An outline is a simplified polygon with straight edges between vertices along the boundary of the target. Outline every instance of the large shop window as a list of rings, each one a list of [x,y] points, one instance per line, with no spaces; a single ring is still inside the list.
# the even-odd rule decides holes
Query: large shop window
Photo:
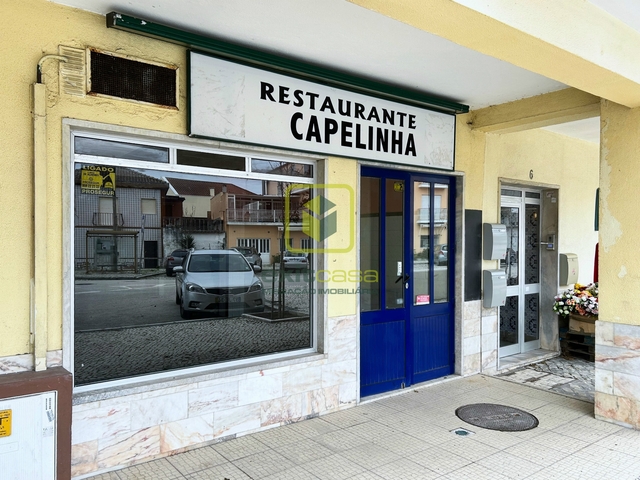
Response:
[[[218,152],[140,144],[75,136],[74,141],[74,178],[73,193],[74,215],[74,373],[77,386],[199,366],[313,349],[313,257],[302,253],[298,262],[284,262],[287,257],[283,231],[288,228],[294,244],[311,248],[313,241],[302,232],[301,209],[313,194],[314,162],[269,159]],[[293,189],[292,184],[309,185]]]

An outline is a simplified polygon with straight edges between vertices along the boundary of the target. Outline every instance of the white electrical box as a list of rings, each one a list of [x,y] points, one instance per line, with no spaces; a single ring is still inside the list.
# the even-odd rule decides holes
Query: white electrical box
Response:
[[[506,301],[507,276],[504,270],[483,270],[483,308],[489,308],[499,306],[504,306]]]
[[[56,478],[56,433],[57,392],[54,391],[25,396],[0,399],[0,480],[15,480],[19,479],[38,480],[48,480]]]
[[[579,268],[577,255],[573,253],[568,253],[562,254],[559,255],[559,285],[571,285],[578,282]]]
[[[505,224],[495,224],[483,223],[483,260],[500,260],[505,259],[507,248],[507,230]]]

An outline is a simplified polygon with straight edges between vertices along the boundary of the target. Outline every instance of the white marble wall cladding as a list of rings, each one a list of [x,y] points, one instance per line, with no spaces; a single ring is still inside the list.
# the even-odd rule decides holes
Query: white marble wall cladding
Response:
[[[482,308],[482,324],[481,328],[482,336],[482,351],[481,370],[483,373],[492,374],[496,373],[498,366],[498,340],[499,320],[497,308]]]
[[[495,315],[488,315],[482,317],[482,335],[493,334],[497,337],[498,329],[498,316],[494,314]]]
[[[178,452],[190,448],[258,431],[320,415],[355,405],[358,398],[357,357],[357,316],[344,316],[328,319],[326,323],[327,347],[325,355],[314,354],[307,362],[300,359],[282,360],[273,363],[273,367],[253,370],[245,367],[236,374],[226,371],[195,376],[188,380],[178,379],[151,386],[147,383],[125,388],[126,395],[109,391],[86,394],[74,398],[72,450],[74,476],[86,475],[92,472],[110,470]]]
[[[357,377],[357,365],[355,360],[350,360],[341,362],[329,363],[322,367],[322,386],[326,388],[334,385],[338,385],[355,381]]]
[[[33,358],[33,354],[23,354],[11,356],[0,357],[0,374],[17,373],[31,371],[34,369]],[[48,368],[62,366],[62,350],[53,350],[46,353],[46,363]]]
[[[98,467],[97,466],[98,440],[94,440],[89,442],[75,444],[72,449],[71,470],[72,477],[74,477],[96,471]]]
[[[469,355],[465,355],[463,359],[463,375],[471,375],[480,371],[481,361],[481,354],[480,352]]]
[[[205,414],[232,408],[238,405],[238,382],[231,382],[209,387],[195,389],[190,391],[188,400],[189,404],[188,416],[192,417]]]
[[[339,386],[339,404],[347,404],[354,403],[357,399],[359,395],[359,383],[356,381],[349,383],[344,383]]]
[[[192,417],[164,424],[160,426],[160,447],[161,453],[168,453],[188,447],[212,441],[214,438],[214,416],[212,412],[201,416]]]
[[[131,403],[131,429],[136,430],[184,419],[188,417],[188,405],[189,401],[187,392],[178,393],[139,400]]]
[[[121,403],[123,404],[103,407],[96,406],[88,409],[89,405],[83,405],[81,410],[74,407],[72,422],[72,444],[83,443],[92,440],[104,439],[118,436],[122,434],[128,434],[131,430],[131,418],[130,403]]]
[[[29,354],[20,355],[8,356],[0,358],[0,374],[19,373],[33,370],[33,356]]]
[[[495,374],[497,370],[498,363],[498,349],[482,351],[482,359],[481,372],[488,374]]]
[[[47,368],[57,367],[62,366],[62,350],[55,350],[46,352],[46,358]]]
[[[481,352],[481,338],[478,334],[477,336],[469,337],[463,339],[463,353],[465,357],[473,354],[477,354]]]
[[[462,341],[460,344],[461,351],[456,351],[456,356],[462,357],[462,375],[470,375],[479,372],[481,367],[482,325],[482,310],[481,301],[476,301],[464,302],[462,310]]]
[[[596,360],[595,413],[597,418],[640,429],[640,326],[617,324],[608,322],[596,321]]]
[[[137,431],[115,436],[103,438],[98,440],[98,446],[97,465],[98,469],[105,469],[122,465],[128,465],[134,463],[137,459],[155,457],[160,454],[160,427],[156,426]]]
[[[465,319],[472,318],[480,318],[482,315],[482,305],[481,300],[477,300],[473,301],[463,302],[463,312],[464,312],[463,316]]]

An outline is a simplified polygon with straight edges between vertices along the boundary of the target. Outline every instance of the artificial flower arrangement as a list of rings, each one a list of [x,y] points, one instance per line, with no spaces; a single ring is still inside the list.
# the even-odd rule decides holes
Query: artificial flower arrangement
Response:
[[[571,288],[563,292],[555,297],[555,301],[552,309],[561,316],[567,316],[573,314],[590,317],[598,316],[598,282],[587,285],[582,285],[577,283]]]

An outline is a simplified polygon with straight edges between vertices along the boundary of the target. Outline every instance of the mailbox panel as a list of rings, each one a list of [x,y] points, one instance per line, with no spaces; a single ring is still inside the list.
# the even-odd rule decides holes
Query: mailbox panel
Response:
[[[483,304],[484,308],[488,308],[505,305],[507,289],[507,278],[506,273],[502,270],[483,270]]]
[[[483,260],[500,260],[505,259],[507,248],[507,227],[503,224],[495,224],[483,223]]]

